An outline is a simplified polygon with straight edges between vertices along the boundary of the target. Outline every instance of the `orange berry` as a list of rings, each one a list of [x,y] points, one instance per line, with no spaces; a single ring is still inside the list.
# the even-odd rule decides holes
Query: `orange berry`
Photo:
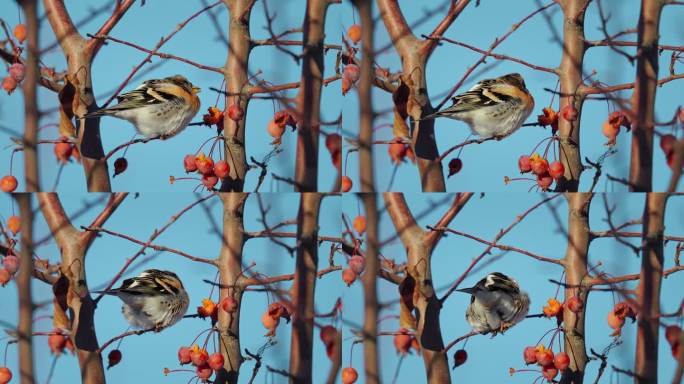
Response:
[[[204,175],[209,175],[213,174],[214,163],[211,157],[207,157],[201,152],[196,158],[195,162],[198,172]]]
[[[549,349],[545,349],[543,345],[539,345],[536,349],[536,357],[537,363],[543,367],[549,365],[553,363],[554,356],[553,352]]]
[[[209,356],[208,355],[207,351],[205,349],[201,348],[200,349],[198,345],[194,345],[192,350],[191,351],[191,360],[192,364],[198,367],[206,364]]]
[[[0,268],[0,286],[4,287],[11,279],[12,275],[11,274],[8,270],[4,268]]]
[[[285,131],[285,125],[281,125],[276,122],[275,120],[271,120],[269,123],[267,128],[269,135],[276,139],[281,138]]]
[[[21,43],[25,41],[27,35],[26,26],[22,23],[20,23],[15,26],[13,30],[13,33],[16,39]]]
[[[358,215],[353,221],[353,226],[357,232],[361,235],[365,233],[366,227],[366,219],[364,216]]]
[[[564,166],[561,162],[555,161],[554,160],[549,166],[548,172],[551,177],[556,180],[560,179],[564,174],[565,168],[564,170]]]
[[[523,355],[525,363],[529,365],[537,362],[536,353],[537,352],[534,346],[529,346],[524,349]]]
[[[625,318],[623,317],[618,316],[614,310],[611,310],[608,315],[607,320],[610,327],[617,331],[617,330],[621,329],[625,322]]]
[[[20,218],[14,215],[9,217],[7,221],[7,225],[8,229],[12,232],[13,235],[16,235],[21,229]]]
[[[5,367],[0,367],[0,384],[6,384],[10,382],[12,378],[12,373],[10,369]]]
[[[549,318],[557,315],[562,309],[562,304],[557,300],[553,298],[548,299],[548,305],[543,308],[543,311],[545,315]]]
[[[397,164],[401,163],[406,155],[406,146],[399,137],[395,137],[390,145],[388,149],[390,157],[393,163]]]
[[[230,172],[230,167],[228,163],[222,160],[218,160],[220,161],[216,162],[213,168],[213,173],[219,178],[224,178],[228,176]]]
[[[197,314],[202,318],[208,317],[213,315],[217,310],[218,308],[214,302],[210,299],[206,298],[202,300],[202,305],[197,307]]]
[[[342,78],[342,94],[343,96],[347,94],[352,87],[353,83],[348,77],[344,76]]]
[[[357,277],[357,274],[350,268],[348,268],[343,270],[342,275],[343,281],[349,286],[354,283]]]
[[[48,338],[48,345],[52,353],[58,356],[62,353],[65,347],[67,338],[63,335],[58,330],[54,330],[52,334]]]
[[[355,44],[357,44],[361,39],[361,26],[357,24],[352,24],[354,25],[350,26],[347,32],[347,35],[351,41]]]
[[[9,94],[10,94],[15,90],[17,86],[17,82],[14,78],[10,76],[6,76],[3,80],[2,84],[2,88]]]
[[[607,121],[603,123],[602,127],[602,131],[603,135],[609,139],[608,144],[609,145],[614,145],[616,141],[616,137],[617,137],[619,133],[620,125],[609,123],[611,122]]]
[[[73,150],[73,145],[69,142],[67,137],[62,136],[57,140],[61,141],[55,144],[53,150],[58,162],[61,162],[65,164],[68,162]]]
[[[341,191],[344,192],[349,192],[351,189],[353,185],[352,179],[347,176],[342,176],[341,181]]]
[[[342,370],[342,384],[353,384],[357,381],[358,377],[358,373],[357,372],[354,368],[350,367],[347,367]]]
[[[412,338],[410,334],[408,334],[408,330],[402,327],[394,337],[393,342],[397,352],[403,354],[407,354],[410,349],[411,345],[411,340]]]
[[[0,188],[2,191],[10,193],[16,190],[18,184],[17,180],[14,176],[10,175],[7,175],[0,179]]]
[[[567,300],[565,304],[566,307],[571,311],[575,313],[579,313],[582,309],[584,305],[583,300],[576,296],[573,296]]]
[[[281,318],[277,317],[271,316],[267,310],[262,316],[262,323],[265,328],[271,330],[275,329],[279,323],[280,319]]]

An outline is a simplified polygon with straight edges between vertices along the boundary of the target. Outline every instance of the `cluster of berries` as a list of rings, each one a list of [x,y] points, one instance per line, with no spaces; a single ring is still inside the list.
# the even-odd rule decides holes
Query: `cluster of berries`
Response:
[[[14,63],[10,66],[8,75],[3,78],[2,83],[2,87],[8,94],[12,93],[25,77],[25,67],[22,63],[16,62],[18,63]],[[20,23],[21,24],[17,24],[13,30],[13,35],[21,45],[25,40],[27,35],[26,26]]]

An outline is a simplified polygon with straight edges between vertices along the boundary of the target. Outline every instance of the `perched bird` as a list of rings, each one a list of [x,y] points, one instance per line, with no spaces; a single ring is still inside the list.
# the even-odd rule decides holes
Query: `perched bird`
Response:
[[[466,92],[452,97],[453,104],[449,107],[430,115],[424,117],[420,120],[427,120],[439,117],[445,117],[466,122],[470,127],[473,133],[483,138],[493,137],[498,140],[511,134],[521,127],[534,108],[534,99],[527,89],[521,75],[517,73],[512,73],[493,79],[482,80]]]
[[[148,80],[132,91],[117,96],[118,104],[111,107],[102,109],[87,114],[82,118],[90,118],[102,116],[110,116],[126,120],[132,123],[139,133],[149,138],[156,137],[167,139],[179,133],[184,129],[199,110],[200,102],[197,94],[201,89],[194,86],[184,77],[180,75],[176,75],[162,79]]]
[[[95,292],[117,296],[123,301],[122,313],[131,326],[142,329],[148,329],[152,328],[159,331],[176,323],[182,318],[188,309],[189,297],[177,275],[172,272],[153,269],[143,271],[139,276],[124,280],[121,287],[104,291]]]
[[[513,279],[499,272],[492,272],[482,279],[474,287],[457,290],[471,295],[471,300],[466,312],[466,319],[475,331],[484,334],[492,332],[495,336],[498,332],[502,333],[525,318],[529,309],[530,299],[527,293],[521,291],[517,282]]]

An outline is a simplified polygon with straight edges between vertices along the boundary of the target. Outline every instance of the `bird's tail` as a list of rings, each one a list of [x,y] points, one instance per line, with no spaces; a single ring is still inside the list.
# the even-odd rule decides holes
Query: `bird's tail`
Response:
[[[426,116],[421,117],[418,121],[432,120],[439,117],[449,114],[449,108],[441,110],[440,110]]]
[[[111,295],[115,295],[119,294],[118,289],[109,289],[111,290],[94,291],[90,291],[90,293],[100,294]]]
[[[76,117],[79,119],[85,119],[110,115],[113,111],[107,108],[102,108],[102,109],[91,112],[88,113],[80,117]]]

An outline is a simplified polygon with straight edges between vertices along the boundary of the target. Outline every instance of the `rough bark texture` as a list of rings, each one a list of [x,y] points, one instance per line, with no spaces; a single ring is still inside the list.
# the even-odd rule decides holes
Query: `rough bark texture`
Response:
[[[99,347],[94,324],[94,315],[95,305],[89,293],[85,271],[86,252],[87,248],[81,240],[81,234],[70,222],[67,215],[64,211],[58,196],[53,193],[38,193],[37,195],[43,215],[61,251],[62,266],[60,272],[68,281],[68,288],[71,294],[67,294],[67,305],[71,312],[71,328],[83,384],[99,384],[105,382],[104,369],[101,356],[97,351]]]
[[[39,119],[39,114],[37,100],[37,87],[40,76],[39,63],[39,22],[37,12],[37,4],[36,0],[23,0],[20,1],[26,21],[28,38],[27,51],[27,59],[25,63],[25,78],[23,82],[24,104],[24,116],[25,124],[23,141],[25,185],[25,190],[29,192],[41,191],[38,167],[39,164],[37,146]]]
[[[16,277],[17,290],[19,298],[18,349],[20,379],[22,384],[32,384],[35,382],[32,340],[33,306],[31,288],[31,283],[33,268],[33,213],[31,205],[31,194],[16,194],[15,197],[19,205],[21,225],[21,244],[20,263],[21,267],[18,271]]]
[[[289,372],[291,376],[290,383],[311,383],[313,355],[313,333],[315,309],[314,305],[315,287],[317,277],[318,257],[318,222],[319,212],[322,195],[315,193],[301,193],[299,211],[297,221],[297,247],[296,264],[291,296],[294,309],[291,340]]]
[[[662,8],[666,1],[660,0],[642,0],[640,15],[638,25],[638,33],[637,64],[635,86],[632,98],[632,106],[635,119],[633,126],[631,149],[630,176],[630,191],[647,192],[652,191],[653,141],[656,90],[658,78],[658,55],[659,25]]]
[[[363,326],[364,348],[364,364],[365,382],[371,384],[380,383],[379,352],[377,340],[379,308],[377,286],[377,276],[379,269],[379,243],[378,230],[379,220],[377,206],[377,196],[373,192],[360,195],[363,201],[367,224],[366,231],[365,270],[362,279],[364,290],[364,322]]]
[[[643,247],[642,254],[642,261],[639,284],[637,291],[639,310],[637,326],[637,335],[635,365],[635,383],[658,383],[658,345],[660,306],[660,291],[663,274],[663,263],[664,259],[663,250],[664,220],[667,195],[662,193],[648,193],[645,197],[645,206],[642,221],[643,225],[642,240]]]
[[[591,200],[593,196],[591,193],[567,193],[566,197],[568,205],[568,243],[564,260],[566,281],[569,287],[565,289],[565,300],[573,296],[579,296],[585,304],[581,312],[576,314],[564,307],[563,315],[565,330],[565,345],[564,349],[570,358],[570,366],[562,373],[561,384],[579,384],[583,382],[587,360],[585,341],[585,314],[588,289],[573,288],[582,284],[587,273],[588,255],[590,240],[589,212]]]
[[[318,179],[318,156],[320,125],[320,106],[324,69],[324,59],[325,19],[330,0],[308,0],[303,28],[303,45],[302,72],[300,93],[298,96],[301,118],[298,130],[295,175],[295,189],[300,192],[316,192]]]
[[[564,176],[557,181],[557,191],[577,192],[580,179],[583,168],[581,161],[580,144],[580,128],[581,114],[584,98],[579,91],[583,83],[583,61],[585,52],[584,17],[587,4],[590,0],[559,0],[563,13],[563,53],[559,67],[560,91],[563,96],[560,99],[560,110],[569,105],[574,106],[578,112],[578,118],[571,122],[565,119],[559,119],[560,159],[565,168]]]
[[[425,71],[428,55],[422,48],[424,42],[416,38],[407,23],[396,0],[376,0],[383,21],[396,50],[401,57],[403,74],[410,91],[409,99],[414,99],[413,108],[408,110],[408,114],[416,121],[414,125],[411,140],[411,145],[415,153],[423,192],[445,192],[445,184],[444,177],[434,134],[434,120],[417,121],[420,117],[431,113],[433,109],[427,92],[426,75]]]
[[[223,0],[228,9],[228,52],[225,67],[225,78],[227,93],[235,96],[226,96],[226,105],[236,104],[246,111],[250,100],[248,96],[248,65],[251,48],[249,23],[253,1],[247,0]],[[225,158],[230,167],[230,173],[228,177],[222,180],[221,191],[225,192],[230,191],[240,192],[244,190],[245,175],[247,171],[246,148],[245,143],[246,113],[237,121],[228,118],[224,119],[223,133],[225,138]]]
[[[359,164],[360,186],[361,192],[375,192],[373,165],[374,164],[372,147],[373,133],[373,123],[374,117],[372,103],[372,83],[374,76],[373,61],[374,63],[374,45],[373,41],[374,25],[372,14],[371,0],[358,0],[355,2],[358,9],[361,21],[361,39],[362,57],[360,71],[360,79],[358,83],[358,93],[360,114],[359,131]]]
[[[239,327],[240,309],[242,294],[239,284],[242,273],[242,254],[244,243],[244,227],[243,222],[244,204],[248,195],[243,193],[227,193],[221,195],[223,206],[223,231],[222,244],[218,262],[219,266],[220,282],[223,286],[236,287],[220,290],[219,303],[225,298],[231,296],[237,301],[237,310],[231,314],[220,309],[218,317],[218,324],[221,340],[221,352],[224,358],[224,370],[217,372],[216,383],[237,383],[241,364],[244,360],[241,353]]]

